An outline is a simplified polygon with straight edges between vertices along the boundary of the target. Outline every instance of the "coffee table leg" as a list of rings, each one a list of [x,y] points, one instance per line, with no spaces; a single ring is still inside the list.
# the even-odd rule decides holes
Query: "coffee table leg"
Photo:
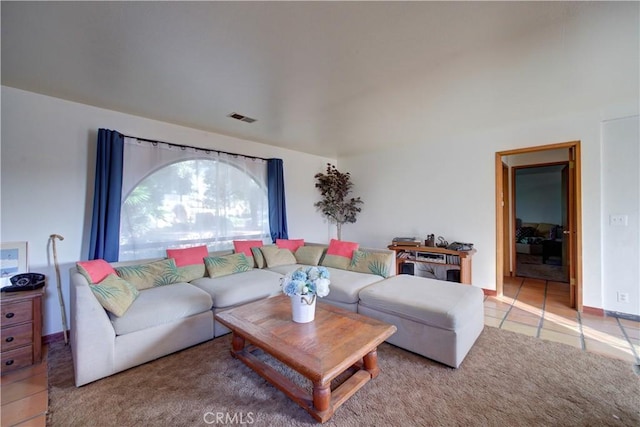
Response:
[[[245,345],[245,339],[234,332],[233,334],[232,341],[232,354],[238,353],[242,351],[244,349]]]
[[[330,384],[313,384],[313,405],[316,411],[324,411],[329,409],[330,405],[331,397],[331,393]]]
[[[377,377],[380,371],[377,365],[377,349],[370,352],[363,357],[364,367],[371,375],[372,379]]]

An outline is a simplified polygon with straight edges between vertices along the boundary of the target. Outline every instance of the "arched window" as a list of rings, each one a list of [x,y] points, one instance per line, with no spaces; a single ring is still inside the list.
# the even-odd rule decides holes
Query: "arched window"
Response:
[[[255,239],[269,241],[268,202],[266,184],[266,165],[255,165],[255,160],[219,156],[174,160],[168,164],[159,162],[160,166],[143,177],[132,180],[129,175],[129,191],[124,184],[120,228],[120,260],[162,257],[166,256],[166,249],[195,246],[204,244],[211,250],[232,249],[234,239]],[[136,167],[138,177],[142,168]],[[127,173],[125,163],[125,182]]]

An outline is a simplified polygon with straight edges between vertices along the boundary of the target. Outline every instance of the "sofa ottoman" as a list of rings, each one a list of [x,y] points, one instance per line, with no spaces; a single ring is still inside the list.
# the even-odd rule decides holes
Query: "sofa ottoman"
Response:
[[[452,367],[458,368],[484,328],[484,320],[483,291],[476,287],[409,275],[398,275],[367,287],[359,292],[358,313],[393,324],[397,327],[397,332],[389,338],[387,342]]]

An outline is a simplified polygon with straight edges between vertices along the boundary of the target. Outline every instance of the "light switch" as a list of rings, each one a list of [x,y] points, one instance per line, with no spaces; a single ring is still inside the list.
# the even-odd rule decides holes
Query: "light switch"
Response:
[[[628,224],[628,216],[626,215],[621,215],[617,214],[619,215],[610,215],[610,225],[613,226],[627,226]]]

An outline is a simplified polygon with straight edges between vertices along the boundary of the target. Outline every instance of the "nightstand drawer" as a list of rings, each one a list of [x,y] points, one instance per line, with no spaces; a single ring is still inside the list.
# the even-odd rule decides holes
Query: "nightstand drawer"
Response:
[[[3,304],[1,308],[1,316],[2,326],[5,327],[27,321],[31,321],[33,316],[32,309],[32,301],[21,301],[8,304]]]
[[[5,328],[3,328],[1,332],[1,350],[2,352],[33,343],[33,326],[31,322],[19,325]]]
[[[1,368],[3,373],[12,370],[32,365],[33,363],[33,350],[32,345],[5,352],[2,352],[1,359]]]

